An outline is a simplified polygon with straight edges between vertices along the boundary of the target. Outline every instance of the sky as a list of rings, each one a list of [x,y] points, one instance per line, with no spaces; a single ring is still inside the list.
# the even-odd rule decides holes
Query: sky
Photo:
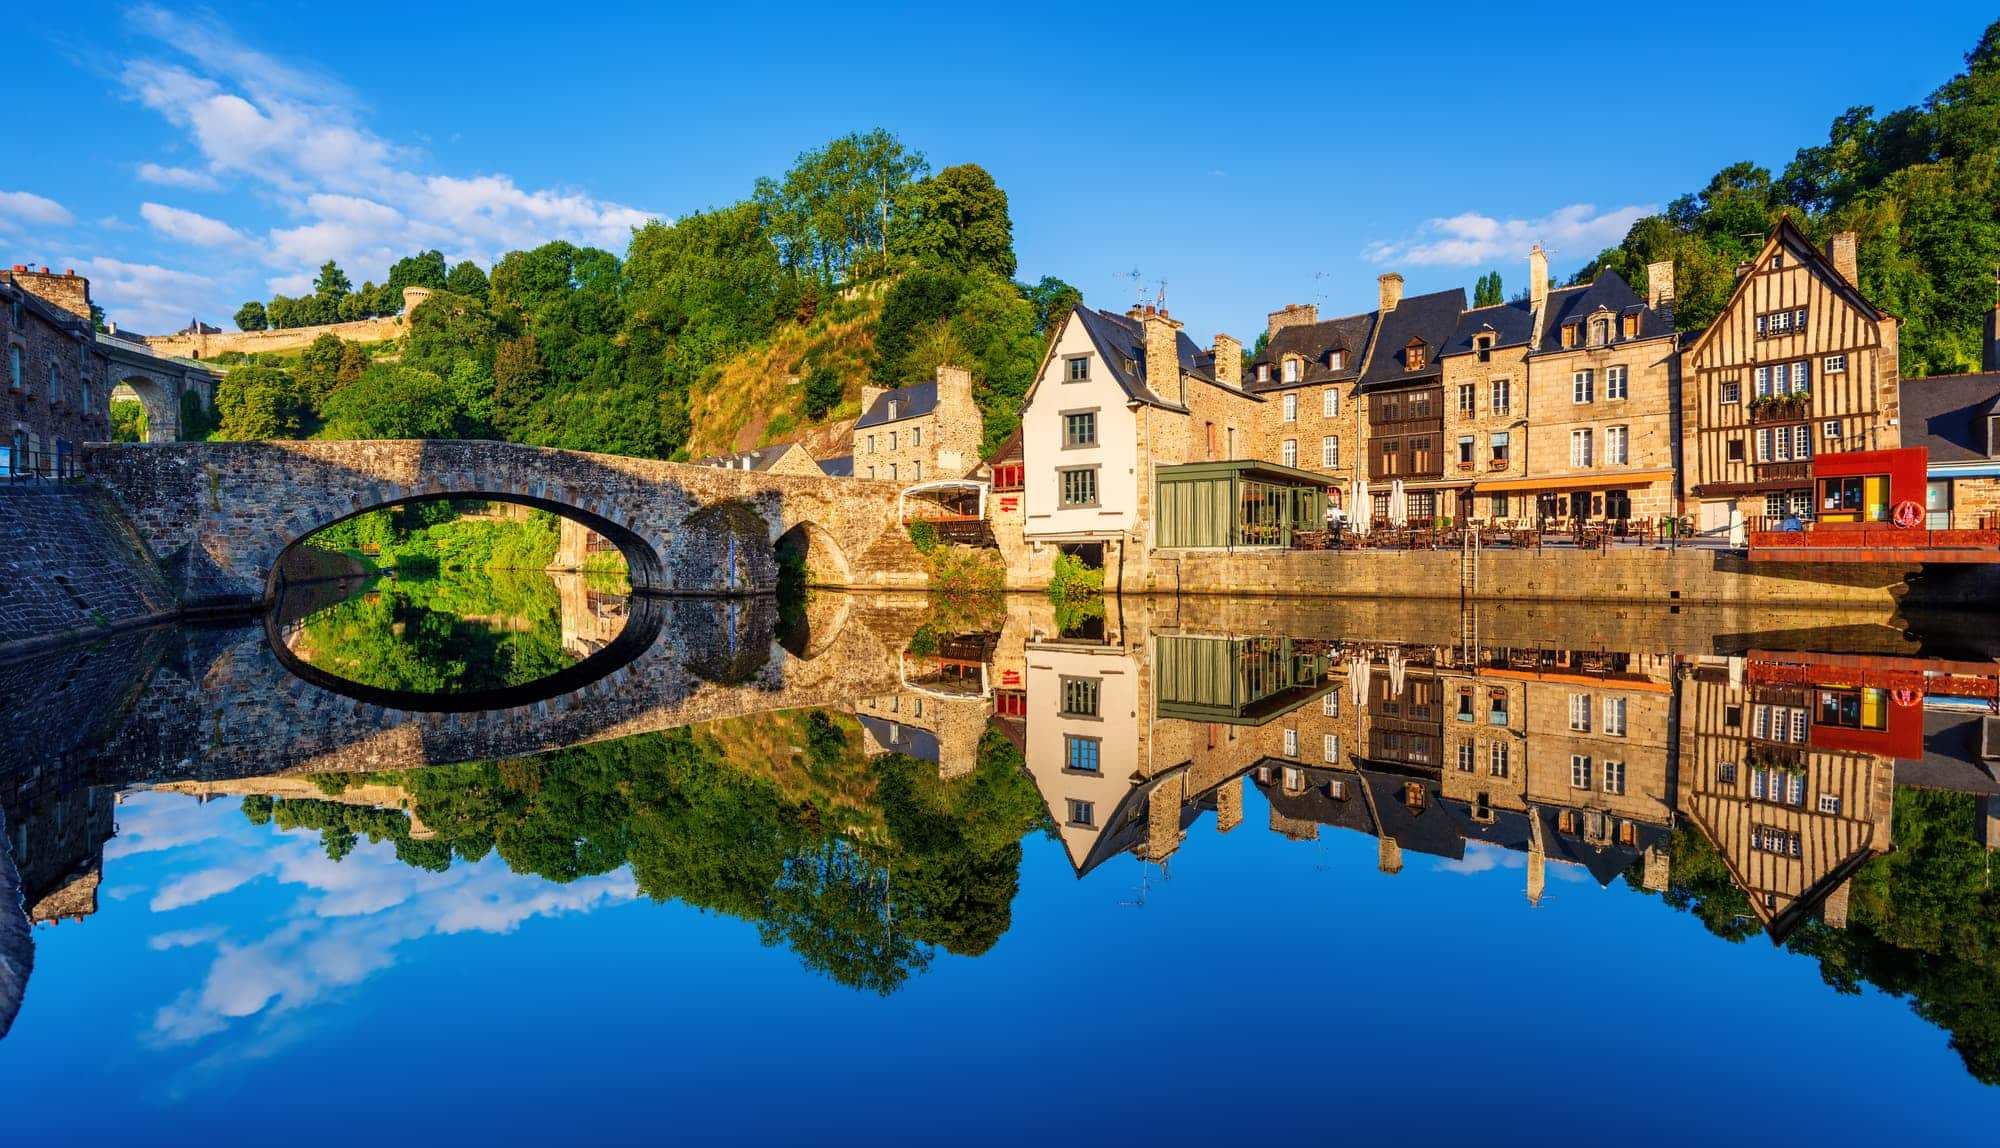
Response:
[[[978,162],[1009,192],[1022,279],[1060,276],[1099,306],[1121,308],[1161,292],[1199,341],[1220,330],[1252,338],[1271,309],[1307,301],[1333,316],[1372,307],[1379,273],[1401,271],[1410,293],[1469,285],[1489,268],[1523,286],[1527,246],[1539,240],[1563,276],[1621,237],[1629,223],[1743,158],[1778,169],[1851,104],[1892,110],[1920,100],[1956,71],[1992,14],[1990,5],[1940,1],[1880,8],[1827,0],[1797,27],[1702,3],[1581,9],[1573,5],[986,5],[590,5],[569,17],[545,4],[357,6],[253,1],[214,8],[69,2],[8,13],[10,157],[0,169],[0,261],[81,270],[114,321],[145,334],[181,328],[194,314],[225,327],[243,300],[307,291],[318,264],[334,257],[355,282],[382,278],[393,259],[431,247],[487,265],[501,253],[559,237],[623,252],[632,225],[736,201],[803,151],[849,132],[883,126],[938,166]]]
[[[384,841],[328,862],[315,832],[250,826],[234,801],[139,793],[120,806],[96,916],[37,931],[37,962],[20,1019],[0,1048],[0,1095],[34,1097],[32,1128],[50,1143],[235,1143],[253,1126],[289,1144],[354,1143],[374,1128],[409,1143],[620,1142],[665,1136],[677,1143],[1237,1143],[1545,1143],[1563,1130],[1608,1129],[1622,1145],[1761,1138],[1803,1143],[1965,1142],[1990,1132],[2000,1093],[1967,1076],[1945,1035],[1878,990],[1843,996],[1822,982],[1815,961],[1756,939],[1729,945],[1653,897],[1557,864],[1538,909],[1526,904],[1522,855],[1473,845],[1462,862],[1406,854],[1403,873],[1379,873],[1374,839],[1341,830],[1296,843],[1264,828],[1269,813],[1253,787],[1244,824],[1224,836],[1203,816],[1163,872],[1122,856],[1077,881],[1056,840],[1029,836],[1009,932],[976,959],[942,954],[887,999],[835,985],[740,920],[638,895],[628,869],[559,886],[509,871],[496,855],[435,874],[402,866]]]

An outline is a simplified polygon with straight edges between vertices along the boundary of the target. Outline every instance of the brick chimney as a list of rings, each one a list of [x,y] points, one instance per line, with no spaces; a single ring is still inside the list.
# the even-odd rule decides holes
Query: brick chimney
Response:
[[[939,408],[970,409],[973,399],[973,382],[971,372],[965,368],[947,364],[942,364],[936,368],[935,377]]]
[[[38,271],[16,264],[9,276],[17,286],[56,307],[89,323],[91,315],[88,279],[70,270],[58,275],[45,266]]]
[[[1674,263],[1670,260],[1666,260],[1647,264],[1648,294],[1648,308],[1658,309],[1664,304],[1673,302],[1675,298]]]
[[[1378,305],[1381,312],[1386,313],[1394,310],[1402,299],[1404,280],[1400,273],[1390,272],[1378,276]]]
[[[1858,286],[1857,235],[1852,231],[1838,232],[1830,238],[1827,245],[1827,257],[1837,271],[1842,275],[1849,285]]]
[[[1267,336],[1275,336],[1280,330],[1295,326],[1310,325],[1317,322],[1317,304],[1289,304],[1281,310],[1269,313],[1267,319]]]
[[[1548,291],[1548,257],[1537,242],[1531,248],[1529,255],[1529,297],[1532,312],[1538,314],[1543,311]]]
[[[1178,334],[1184,325],[1170,318],[1166,312],[1150,306],[1143,309],[1140,318],[1144,334],[1144,364],[1147,387],[1160,398],[1179,403],[1185,403],[1185,389],[1178,352]]]
[[[1213,349],[1214,361],[1213,372],[1217,380],[1229,385],[1240,387],[1242,383],[1242,345],[1240,341],[1225,333],[1217,333],[1214,338]]]

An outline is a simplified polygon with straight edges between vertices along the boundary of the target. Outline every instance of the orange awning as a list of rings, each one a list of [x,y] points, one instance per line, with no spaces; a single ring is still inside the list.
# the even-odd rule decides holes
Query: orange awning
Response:
[[[1475,488],[1476,492],[1546,491],[1553,492],[1638,486],[1643,486],[1653,482],[1670,480],[1674,475],[1671,469],[1622,472],[1597,476],[1574,476],[1513,479],[1481,481]]]

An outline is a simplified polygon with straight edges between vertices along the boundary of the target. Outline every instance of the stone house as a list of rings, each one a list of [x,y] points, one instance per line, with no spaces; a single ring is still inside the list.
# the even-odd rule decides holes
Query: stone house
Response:
[[[796,443],[780,443],[727,455],[712,456],[698,460],[698,465],[729,469],[809,477],[821,477],[826,474],[820,463],[814,460],[803,447]]]
[[[932,381],[891,389],[864,384],[861,397],[862,413],[852,429],[854,477],[912,483],[963,476],[978,463],[984,423],[974,399],[970,371],[943,364]]]
[[[69,271],[59,275],[18,266],[0,274],[0,355],[4,355],[5,406],[0,408],[0,430],[4,430],[0,476],[33,474],[49,476],[71,472],[75,467],[74,447],[84,442],[109,440],[110,388],[103,356],[97,352],[86,279]]]
[[[1364,412],[1370,506],[1352,509],[1380,521],[1400,514],[1413,523],[1455,514],[1458,497],[1472,486],[1471,478],[1446,469],[1444,445],[1444,391],[1442,357],[1466,308],[1464,290],[1457,288],[1404,299],[1402,275],[1390,272],[1378,277],[1379,314],[1355,392],[1366,405]],[[1399,482],[1405,494],[1402,507],[1391,506],[1392,493]]]
[[[1591,284],[1547,291],[1546,261],[1538,246],[1530,255],[1532,331],[1528,355],[1526,475],[1517,481],[1481,483],[1483,493],[1508,495],[1514,518],[1543,520],[1653,520],[1677,510],[1675,430],[1679,379],[1671,261],[1649,267],[1649,293],[1643,300],[1615,271],[1602,271]]]
[[[1219,335],[1214,350],[1202,351],[1166,312],[1147,306],[1122,315],[1086,308],[1073,309],[1054,339],[1022,405],[1023,489],[1023,536],[1030,548],[1065,548],[1105,565],[1107,587],[1120,585],[1127,550],[1142,556],[1150,544],[1156,476],[1159,467],[1191,462],[1253,458],[1262,426],[1263,399],[1241,388],[1240,343]]]
[[[1779,221],[1754,259],[1740,267],[1735,288],[1715,322],[1688,342],[1682,354],[1682,480],[1687,500],[1696,504],[1697,530],[1740,537],[1749,519],[1812,515],[1810,468],[1814,455],[1835,451],[1884,449],[1898,445],[1898,320],[1874,306],[1858,290],[1856,237],[1850,232],[1834,235],[1824,251],[1815,248],[1789,219]]]
[[[1900,446],[1925,448],[1928,453],[1926,507],[1930,529],[1976,529],[1989,522],[2000,526],[2000,306],[1988,316],[1985,372],[1900,380]]]
[[[1344,497],[1361,471],[1361,420],[1355,391],[1376,319],[1375,312],[1318,321],[1316,305],[1291,305],[1269,315],[1265,349],[1251,364],[1246,389],[1267,399],[1258,457],[1323,475],[1334,484],[1328,495],[1331,506],[1344,508]],[[1218,360],[1226,352],[1218,339]]]

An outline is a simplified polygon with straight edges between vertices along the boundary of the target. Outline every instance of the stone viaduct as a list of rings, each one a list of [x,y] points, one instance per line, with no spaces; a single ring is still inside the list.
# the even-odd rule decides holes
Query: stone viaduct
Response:
[[[747,596],[776,590],[778,545],[803,549],[811,585],[852,589],[923,589],[927,568],[899,524],[896,484],[851,479],[786,476],[483,441],[402,441],[115,444],[85,447],[85,469],[102,484],[176,583],[188,609],[249,608],[272,600],[279,556],[314,530],[370,510],[442,498],[477,498],[525,504],[573,518],[610,539],[624,552],[636,592]]]

